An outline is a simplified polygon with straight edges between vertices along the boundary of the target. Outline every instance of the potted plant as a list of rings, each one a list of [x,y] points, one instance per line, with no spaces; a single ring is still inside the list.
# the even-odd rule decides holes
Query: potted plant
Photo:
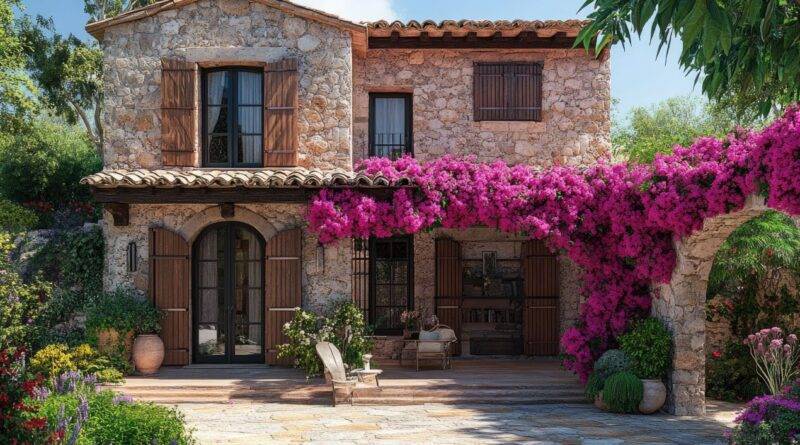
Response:
[[[586,390],[586,394],[589,399],[594,402],[595,406],[600,409],[606,411],[610,409],[603,399],[603,390],[607,379],[618,373],[629,371],[631,366],[631,362],[626,353],[617,349],[609,349],[594,363],[594,370],[587,382]]]
[[[671,336],[663,322],[655,318],[646,318],[635,323],[630,331],[618,338],[620,348],[631,360],[631,370],[635,376],[642,380],[643,394],[639,407],[639,411],[644,414],[650,414],[659,411],[665,403],[667,392],[663,380],[666,376],[670,365]]]
[[[418,332],[419,326],[420,316],[421,318],[420,312],[415,310],[406,310],[401,313],[400,319],[403,326],[403,338],[407,339],[411,338],[413,332]]]
[[[133,360],[136,371],[144,375],[148,375],[156,373],[160,368],[163,362],[165,351],[164,343],[158,334],[161,329],[160,323],[163,316],[163,312],[154,307],[152,303],[146,299],[142,298],[138,300],[136,307],[136,313],[138,320],[136,331],[137,335],[133,345]]]
[[[97,345],[97,350],[106,355],[113,355],[121,353],[129,362],[133,343],[134,329],[137,323],[136,316],[132,307],[135,303],[133,290],[125,287],[120,287],[111,292],[101,292],[90,297],[85,307],[86,319],[85,323],[87,332]]]

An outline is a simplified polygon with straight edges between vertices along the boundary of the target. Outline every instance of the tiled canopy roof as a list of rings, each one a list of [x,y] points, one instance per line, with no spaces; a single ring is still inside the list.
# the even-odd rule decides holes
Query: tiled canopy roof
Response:
[[[185,170],[123,170],[105,170],[82,179],[81,183],[92,187],[105,189],[120,188],[232,188],[236,187],[253,188],[315,188],[339,186],[365,188],[398,187],[411,185],[410,181],[404,178],[396,181],[391,181],[381,175],[369,175],[359,172],[340,170],[328,170],[294,168],[277,170],[265,169],[237,170],[213,170],[207,169]]]
[[[591,21],[573,19],[575,20],[511,20],[446,20],[438,22],[431,20],[420,21],[412,20],[404,23],[400,21],[388,22],[384,20],[366,23],[370,36],[389,35],[396,30],[402,35],[412,35],[424,32],[434,35],[450,32],[457,36],[471,32],[491,34],[498,31],[505,35],[514,35],[524,32],[533,31],[545,38],[558,32],[565,32],[571,36],[575,35]]]

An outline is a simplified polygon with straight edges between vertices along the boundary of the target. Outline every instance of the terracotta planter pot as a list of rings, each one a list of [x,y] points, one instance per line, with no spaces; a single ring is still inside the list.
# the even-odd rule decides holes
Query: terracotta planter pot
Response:
[[[666,400],[667,391],[665,385],[661,380],[643,379],[643,399],[639,406],[639,411],[643,414],[651,414],[660,410],[663,406]]]
[[[133,347],[133,358],[135,367],[138,372],[144,375],[148,375],[156,373],[159,369],[163,361],[165,352],[164,344],[158,335],[151,334],[149,335],[141,335],[136,337]]]
[[[609,408],[607,404],[603,401],[602,396],[602,392],[599,392],[596,396],[594,401],[594,405],[599,409],[603,411],[609,411]]]
[[[120,339],[120,334],[114,329],[107,329],[102,331],[98,332],[98,351],[102,353],[111,354],[116,353],[120,345],[123,345],[126,359],[130,361],[134,339],[132,330],[126,333],[123,340]]]

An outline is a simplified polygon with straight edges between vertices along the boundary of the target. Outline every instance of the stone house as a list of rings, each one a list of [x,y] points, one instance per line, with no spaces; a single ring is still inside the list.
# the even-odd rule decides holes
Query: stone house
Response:
[[[586,166],[605,156],[610,143],[610,78],[608,53],[599,58],[571,46],[582,21],[430,21],[355,23],[283,0],[161,0],[150,6],[86,26],[104,50],[104,170],[83,180],[105,206],[103,225],[107,241],[105,286],[132,285],[146,292],[167,314],[162,335],[167,349],[165,364],[257,362],[278,363],[275,346],[285,341],[280,329],[298,307],[321,311],[334,299],[352,299],[362,307],[376,330],[378,354],[396,358],[402,349],[400,313],[413,307],[458,331],[460,354],[557,355],[559,334],[578,318],[580,273],[569,261],[537,243],[489,229],[443,230],[386,239],[352,240],[324,247],[306,227],[306,203],[323,187],[350,187],[379,197],[406,183],[354,172],[354,164],[365,157],[412,155],[424,161],[450,154],[545,168],[556,164]]]

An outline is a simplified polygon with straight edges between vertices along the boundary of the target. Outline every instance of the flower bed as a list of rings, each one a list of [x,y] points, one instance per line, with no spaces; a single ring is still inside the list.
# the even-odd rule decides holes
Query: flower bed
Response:
[[[410,234],[436,227],[463,229],[479,225],[525,234],[533,239],[545,239],[553,249],[561,249],[584,270],[584,302],[579,323],[562,336],[562,346],[568,357],[565,364],[586,379],[598,355],[613,345],[614,338],[625,331],[630,321],[650,312],[652,283],[669,281],[676,259],[672,239],[684,237],[701,228],[705,219],[742,208],[748,195],[765,193],[769,207],[792,214],[800,214],[800,110],[794,106],[762,132],[735,132],[725,139],[701,138],[689,147],[677,147],[672,155],[659,155],[651,165],[601,164],[585,169],[558,166],[540,173],[527,166],[509,166],[503,163],[484,164],[448,157],[422,164],[411,158],[366,160],[357,168],[373,175],[380,174],[391,180],[407,178],[417,187],[397,189],[390,200],[382,201],[352,190],[322,190],[311,203],[308,215],[311,229],[318,233],[321,242],[328,243],[344,238],[388,237],[397,234]]]

